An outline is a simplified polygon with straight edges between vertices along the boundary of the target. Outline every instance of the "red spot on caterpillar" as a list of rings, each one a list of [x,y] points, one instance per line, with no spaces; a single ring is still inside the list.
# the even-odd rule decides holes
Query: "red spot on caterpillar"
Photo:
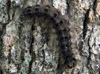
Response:
[[[60,16],[61,14],[59,10],[56,11]]]
[[[48,12],[48,9],[46,8],[45,7],[44,12]]]
[[[66,29],[66,28],[64,28],[63,30],[65,33]]]
[[[55,26],[58,26],[63,24],[63,23],[62,19],[59,23],[55,24]],[[56,13],[55,16],[57,16]]]
[[[64,19],[63,18],[64,23],[66,23],[68,22]]]
[[[32,7],[29,6],[23,10],[23,15],[26,16],[32,16]]]
[[[69,28],[65,28],[61,31],[65,32],[69,32],[70,29]]]
[[[35,8],[35,13],[39,13],[39,8]]]
[[[39,11],[40,5],[35,5],[35,13],[39,13]]]
[[[59,24],[63,24],[63,23],[62,19],[59,23]]]
[[[57,17],[57,13],[54,13],[53,17],[56,18]]]
[[[48,11],[48,9],[46,7],[44,10],[44,14],[46,15]]]
[[[60,30],[58,31],[60,35],[61,34],[63,33],[63,30]]]
[[[29,6],[25,9],[28,11],[30,11],[32,7]]]
[[[46,5],[45,8],[50,8],[50,5]]]
[[[50,7],[49,5],[46,5],[44,10],[44,14],[45,14],[49,11]]]

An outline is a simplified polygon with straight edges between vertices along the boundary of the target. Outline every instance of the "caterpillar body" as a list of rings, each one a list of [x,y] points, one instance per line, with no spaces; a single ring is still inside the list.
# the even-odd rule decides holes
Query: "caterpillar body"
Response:
[[[23,9],[21,16],[28,19],[29,18],[33,18],[35,16],[41,17],[39,16],[46,17],[50,17],[51,19],[52,20],[53,20],[55,25],[53,25],[53,27],[56,31],[57,37],[58,35],[57,39],[59,43],[60,50],[62,54],[64,59],[65,59],[65,62],[62,64],[68,67],[69,68],[71,68],[75,66],[76,62],[76,60],[73,56],[73,54],[71,50],[72,48],[71,47],[71,43],[72,45],[71,40],[70,29],[68,25],[66,25],[66,21],[58,10],[53,7],[49,5],[36,5],[32,6],[29,6]],[[59,64],[58,68],[60,66]]]

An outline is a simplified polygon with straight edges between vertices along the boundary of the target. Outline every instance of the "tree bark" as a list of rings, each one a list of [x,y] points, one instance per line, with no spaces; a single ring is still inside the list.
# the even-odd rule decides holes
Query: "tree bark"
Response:
[[[0,0],[0,74],[100,74],[100,21],[100,0]],[[68,30],[71,36],[71,37],[65,41],[67,44],[71,45],[71,51],[67,51],[63,53],[62,52],[64,49],[61,50],[59,43],[63,43],[56,38],[61,36],[60,35],[62,34],[56,35],[56,29],[52,27],[55,23],[50,17],[46,16],[38,17],[34,15],[35,17],[36,18],[31,18],[28,16],[22,16],[23,14],[23,10],[29,6],[40,5],[49,5],[54,8],[60,11],[62,15],[61,15],[65,20],[66,18],[66,26],[68,26],[70,30]],[[67,56],[71,55],[76,61],[71,60],[70,63],[75,62],[75,66],[68,68],[69,64],[67,59],[72,59],[70,58],[64,58],[67,54]],[[70,39],[71,40],[71,44],[67,41]],[[68,64],[64,64],[66,59]],[[67,34],[63,35],[66,36],[66,35]]]

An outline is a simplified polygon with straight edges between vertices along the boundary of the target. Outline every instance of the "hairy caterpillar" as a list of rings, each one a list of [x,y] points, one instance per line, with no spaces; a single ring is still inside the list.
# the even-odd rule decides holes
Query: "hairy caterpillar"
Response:
[[[57,38],[58,42],[59,40],[59,45],[61,53],[62,53],[63,57],[65,60],[66,61],[62,64],[68,67],[69,68],[71,68],[75,66],[76,62],[76,60],[73,56],[73,54],[71,50],[72,49],[71,46],[71,42],[70,29],[68,25],[66,25],[66,21],[58,10],[53,7],[52,7],[48,5],[36,5],[34,6],[29,6],[23,9],[22,16],[23,17],[29,19],[27,18],[32,18],[36,16],[41,17],[39,16],[44,17],[50,17],[52,21],[53,20],[55,24],[56,25],[52,25],[54,26],[52,27],[56,29],[56,33],[58,37]],[[60,66],[59,64],[58,67]]]

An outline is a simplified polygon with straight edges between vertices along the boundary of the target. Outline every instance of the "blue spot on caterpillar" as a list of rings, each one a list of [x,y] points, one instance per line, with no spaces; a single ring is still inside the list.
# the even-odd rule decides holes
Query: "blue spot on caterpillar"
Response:
[[[50,17],[52,21],[53,20],[55,24],[56,25],[52,25],[54,26],[52,27],[56,29],[56,33],[58,37],[57,38],[59,39],[57,39],[59,42],[59,46],[61,50],[59,51],[62,53],[64,60],[65,60],[63,64],[62,65],[59,60],[59,64],[58,67],[59,69],[61,65],[68,67],[66,68],[71,68],[75,66],[76,62],[76,60],[73,56],[73,54],[71,50],[72,49],[71,46],[71,37],[69,31],[70,33],[70,28],[69,28],[67,24],[66,26],[66,21],[58,10],[53,7],[52,7],[48,5],[37,5],[33,6],[29,6],[23,9],[22,16],[23,17],[28,19],[29,18],[33,18],[35,16]]]

